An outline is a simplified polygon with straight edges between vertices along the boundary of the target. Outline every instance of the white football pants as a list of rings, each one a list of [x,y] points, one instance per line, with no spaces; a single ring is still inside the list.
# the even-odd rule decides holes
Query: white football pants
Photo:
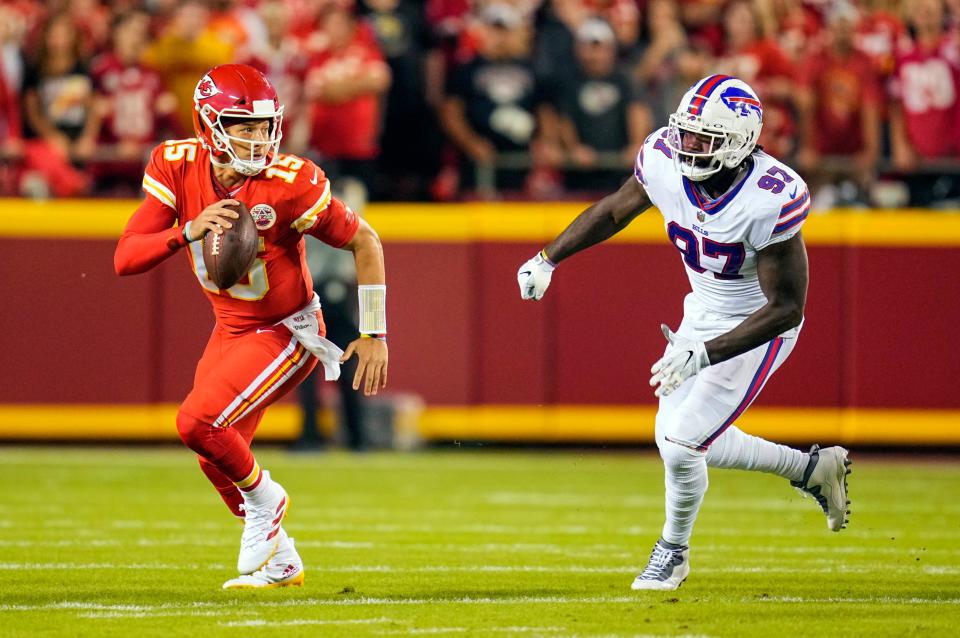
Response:
[[[665,466],[666,514],[663,537],[668,542],[686,545],[708,485],[707,466],[768,472],[799,481],[806,466],[808,454],[743,433],[733,425],[759,394],[770,377],[788,357],[796,344],[796,337],[778,337],[770,342],[734,358],[708,367],[688,380],[672,393],[660,399],[655,431],[656,441]]]

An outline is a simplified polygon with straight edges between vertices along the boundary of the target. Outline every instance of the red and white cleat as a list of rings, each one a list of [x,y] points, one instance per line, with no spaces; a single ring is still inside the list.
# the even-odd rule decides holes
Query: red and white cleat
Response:
[[[244,493],[245,501],[243,505],[245,516],[237,567],[240,574],[251,574],[267,564],[278,548],[282,520],[286,515],[289,505],[289,499],[284,489],[277,483],[271,480],[268,471],[264,471],[262,481],[265,485],[259,486],[256,492]]]
[[[287,537],[286,532],[281,529],[279,537],[278,549],[270,560],[262,568],[251,574],[243,575],[227,581],[223,585],[223,589],[244,589],[292,587],[299,587],[304,584],[305,574],[303,563],[294,546],[294,539]]]

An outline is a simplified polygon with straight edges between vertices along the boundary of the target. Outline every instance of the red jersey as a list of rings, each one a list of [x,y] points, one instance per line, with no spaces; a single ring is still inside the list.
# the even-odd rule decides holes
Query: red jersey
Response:
[[[895,70],[891,82],[891,91],[902,107],[907,135],[911,143],[919,155],[924,158],[950,157],[960,155],[960,129],[956,126],[960,119],[960,63],[953,39],[945,38],[932,50],[925,50],[916,44],[898,56]]]
[[[313,122],[309,145],[325,156],[338,159],[373,159],[378,154],[381,97],[372,93],[357,96],[340,103],[315,102],[311,105]],[[360,73],[365,66],[385,64],[376,42],[368,30],[361,26],[357,28],[353,40],[341,51],[326,50],[313,56],[307,66],[306,75],[320,78],[350,76]]]
[[[342,247],[350,241],[359,226],[359,220],[352,210],[331,196],[330,185],[322,170],[308,160],[291,155],[281,155],[276,163],[259,174],[247,179],[231,196],[247,205],[258,227],[260,245],[256,258],[246,277],[230,289],[220,290],[207,276],[200,241],[187,244],[186,257],[212,305],[219,325],[232,334],[277,322],[307,305],[313,294],[312,279],[306,266],[303,234],[310,234],[335,247]],[[167,141],[154,149],[144,175],[143,188],[149,199],[128,225],[115,257],[116,269],[123,274],[145,271],[183,246],[179,230],[170,231],[175,220],[180,228],[193,220],[208,206],[222,199],[215,186],[209,152],[195,138]],[[124,242],[130,235],[140,235],[143,243]],[[138,219],[142,211],[148,211],[151,219]]]
[[[861,117],[864,105],[876,106],[879,102],[879,74],[872,59],[862,51],[854,50],[846,57],[839,57],[831,48],[811,53],[805,62],[803,82],[813,91],[816,103],[814,116],[815,124],[813,131],[815,147],[819,153],[830,155],[849,155],[862,151],[864,143]]]
[[[91,71],[91,75],[97,92],[107,98],[110,107],[101,130],[101,137],[104,142],[113,143],[121,141],[146,142],[156,139],[158,119],[154,112],[153,106],[163,90],[160,74],[139,64],[126,66],[111,52],[95,58]]]
[[[894,71],[896,50],[904,46],[909,46],[905,28],[901,20],[894,15],[879,10],[863,17],[857,26],[856,47],[870,56],[884,77],[888,76]]]

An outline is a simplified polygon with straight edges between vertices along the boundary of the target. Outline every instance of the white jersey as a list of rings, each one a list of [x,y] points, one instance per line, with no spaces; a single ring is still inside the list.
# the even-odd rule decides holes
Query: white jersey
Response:
[[[649,135],[636,157],[635,177],[643,186],[652,202],[662,214],[669,239],[680,251],[692,289],[684,304],[685,319],[682,327],[702,335],[726,332],[763,306],[767,301],[760,287],[756,269],[758,252],[769,245],[789,239],[799,232],[809,211],[810,197],[806,183],[790,168],[763,152],[753,152],[751,166],[719,199],[711,200],[697,184],[680,173],[665,142],[668,129],[662,128]]]

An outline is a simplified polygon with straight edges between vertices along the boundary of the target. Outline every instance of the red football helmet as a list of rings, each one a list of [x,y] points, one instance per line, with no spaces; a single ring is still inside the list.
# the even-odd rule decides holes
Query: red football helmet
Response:
[[[212,161],[217,165],[229,167],[245,175],[255,175],[269,166],[276,160],[282,135],[281,127],[283,108],[280,104],[276,91],[267,78],[259,71],[249,66],[240,64],[225,64],[213,68],[200,79],[194,93],[194,115],[195,133],[203,145],[211,151]],[[267,141],[255,141],[229,135],[223,118],[232,118],[245,120],[262,119],[271,121]],[[240,157],[233,146],[237,142],[249,147],[248,157]],[[230,157],[228,162],[217,161],[224,155]]]

